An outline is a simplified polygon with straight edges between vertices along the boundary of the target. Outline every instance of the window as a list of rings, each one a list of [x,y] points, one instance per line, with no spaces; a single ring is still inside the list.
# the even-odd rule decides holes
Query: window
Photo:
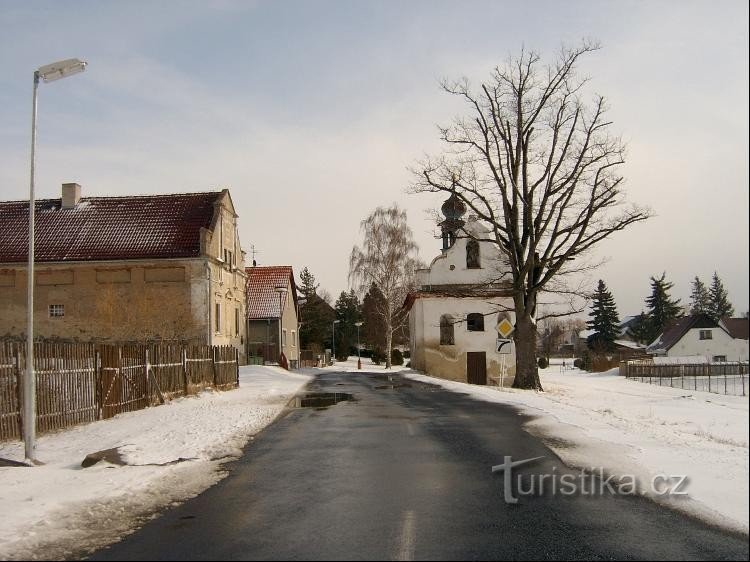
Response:
[[[49,317],[65,317],[65,308],[63,304],[53,304],[49,306]]]
[[[711,340],[712,338],[712,330],[700,330],[699,335],[699,339],[702,340]]]
[[[478,241],[474,240],[469,240],[466,245],[466,265],[468,269],[476,269],[481,268],[480,261],[480,249]]]
[[[717,355],[719,356],[714,356],[712,362],[716,363],[721,362],[726,362],[727,360],[726,356],[724,355]]]
[[[296,333],[293,329],[291,332],[292,347],[296,347]]]
[[[285,346],[287,345],[287,330],[285,329],[283,330],[282,339],[282,345]]]
[[[480,313],[472,313],[467,315],[467,327],[468,331],[484,331],[484,315]]]
[[[215,332],[220,333],[221,331],[221,307],[220,303],[215,303]]]
[[[454,345],[454,321],[452,316],[448,315],[442,315],[440,319],[440,345]]]
[[[240,331],[240,309],[236,307],[235,312],[235,335],[239,337]]]

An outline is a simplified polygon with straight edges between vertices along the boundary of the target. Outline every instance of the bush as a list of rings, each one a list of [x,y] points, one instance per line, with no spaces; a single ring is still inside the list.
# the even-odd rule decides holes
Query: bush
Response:
[[[541,369],[545,369],[548,367],[549,363],[548,359],[543,356],[538,359],[538,367]]]
[[[379,365],[385,361],[386,357],[385,352],[381,348],[377,347],[372,350],[371,357],[372,361],[375,365]]]
[[[578,358],[574,360],[573,365],[575,367],[581,369],[583,369],[584,365],[584,361],[582,359]]]
[[[402,353],[397,349],[393,349],[391,353],[391,364],[397,366],[403,365],[404,361],[404,359]]]

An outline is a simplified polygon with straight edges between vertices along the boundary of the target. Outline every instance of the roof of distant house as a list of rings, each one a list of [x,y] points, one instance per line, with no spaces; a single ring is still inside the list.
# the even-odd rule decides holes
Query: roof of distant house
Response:
[[[718,322],[714,320],[705,314],[695,314],[680,318],[666,328],[662,334],[652,343],[648,347],[648,352],[654,352],[662,350],[669,350],[691,329],[711,329],[718,328],[724,331],[733,338],[742,339],[748,339],[747,319],[738,318],[736,319],[725,318]],[[744,326],[740,323],[744,320]]]
[[[82,197],[75,206],[63,209],[61,199],[45,199],[35,201],[35,262],[65,262],[198,257],[201,252],[201,229],[211,227],[215,204],[227,190],[214,192],[153,195],[138,195],[122,197]],[[28,201],[0,201],[0,263],[20,263],[28,260]]]
[[[283,309],[286,304],[287,293],[281,293],[281,300],[276,288],[282,286],[286,288],[291,284],[291,290],[295,305],[298,301],[292,266],[255,266],[246,268],[247,277],[247,319],[257,319],[280,318],[280,305]]]
[[[749,340],[749,333],[750,319],[746,318],[724,318],[723,322],[726,326],[731,336],[736,339],[742,339]]]

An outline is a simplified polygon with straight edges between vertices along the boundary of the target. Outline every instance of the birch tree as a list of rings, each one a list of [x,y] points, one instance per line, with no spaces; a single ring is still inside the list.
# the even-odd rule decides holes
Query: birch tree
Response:
[[[604,96],[583,99],[588,79],[578,76],[577,66],[581,58],[599,48],[597,44],[585,42],[575,49],[563,48],[552,64],[544,64],[537,53],[522,50],[520,55],[495,68],[487,80],[474,89],[467,79],[442,82],[442,90],[465,101],[469,114],[438,130],[445,149],[438,157],[427,157],[416,166],[413,192],[454,192],[492,231],[487,238],[507,257],[516,322],[515,331],[516,371],[513,387],[542,390],[536,364],[537,307],[541,293],[567,294],[577,291],[566,278],[597,265],[582,258],[607,237],[651,216],[647,208],[625,206],[620,171],[626,151],[620,137],[612,133]]]
[[[361,222],[362,246],[354,246],[350,255],[349,266],[349,283],[363,296],[373,284],[382,293],[383,299],[377,304],[375,312],[382,320],[385,327],[386,345],[386,368],[391,368],[391,350],[394,332],[402,328],[408,319],[408,315],[403,311],[402,306],[409,291],[413,288],[416,269],[422,265],[418,258],[418,249],[411,230],[408,225],[406,212],[395,204],[390,207],[379,207]]]

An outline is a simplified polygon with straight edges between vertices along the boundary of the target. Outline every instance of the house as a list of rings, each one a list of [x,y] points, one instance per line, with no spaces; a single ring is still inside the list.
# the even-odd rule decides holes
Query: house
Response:
[[[703,359],[710,362],[739,361],[747,361],[749,356],[748,323],[748,318],[728,318],[717,321],[704,314],[697,314],[680,318],[667,329],[652,343],[647,348],[648,353],[657,357],[687,357]]]
[[[237,233],[237,217],[229,191],[121,197],[82,197],[80,184],[63,184],[61,198],[35,201],[35,250],[34,337],[74,341],[108,342],[174,340],[188,343],[235,346],[245,357],[245,293],[244,256]],[[26,338],[27,318],[28,201],[0,202],[0,337]]]
[[[298,296],[292,266],[254,266],[246,269],[247,277],[246,297],[247,301],[247,315],[248,353],[250,357],[262,358],[264,363],[276,363],[296,369],[299,363]],[[281,356],[279,352],[279,340],[281,340]]]
[[[509,287],[505,278],[508,268],[494,244],[485,240],[490,236],[488,229],[471,215],[465,223],[462,218],[467,209],[454,193],[441,207],[446,220],[440,223],[443,244],[441,253],[434,259],[428,268],[417,271],[417,289],[408,295],[404,307],[409,314],[411,366],[434,376],[458,381],[478,384],[499,383],[501,376],[509,377],[515,373],[515,361],[512,337],[514,323],[513,304]]]

